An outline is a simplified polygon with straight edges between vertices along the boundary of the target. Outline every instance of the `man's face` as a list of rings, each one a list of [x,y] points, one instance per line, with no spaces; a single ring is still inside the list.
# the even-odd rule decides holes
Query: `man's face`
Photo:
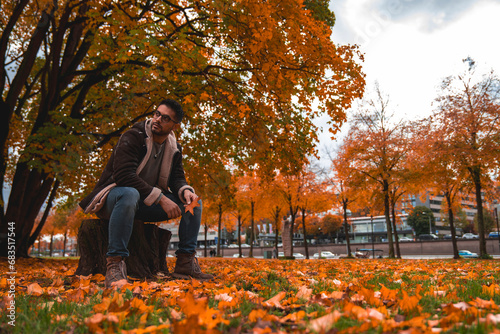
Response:
[[[167,135],[174,129],[177,124],[174,122],[175,118],[175,112],[169,107],[165,105],[160,105],[157,109],[155,113],[153,114],[152,131],[154,135],[163,136]]]

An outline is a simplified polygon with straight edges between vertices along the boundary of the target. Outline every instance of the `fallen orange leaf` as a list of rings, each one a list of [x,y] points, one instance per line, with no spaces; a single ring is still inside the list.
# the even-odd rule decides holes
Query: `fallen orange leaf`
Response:
[[[37,283],[33,283],[29,285],[28,284],[27,290],[28,295],[39,296],[43,294],[43,288]]]
[[[339,311],[335,310],[333,312],[319,318],[310,321],[309,325],[310,329],[314,330],[316,332],[325,332],[333,326],[338,320],[342,315]]]
[[[185,206],[185,212],[190,212],[193,216],[194,214],[194,212],[193,211],[195,207],[199,207],[200,205],[198,201],[202,198],[197,196],[196,197],[190,204],[186,205]]]
[[[273,297],[263,303],[265,306],[270,307],[283,308],[283,307],[280,303],[281,300],[286,296],[286,292],[282,291]]]

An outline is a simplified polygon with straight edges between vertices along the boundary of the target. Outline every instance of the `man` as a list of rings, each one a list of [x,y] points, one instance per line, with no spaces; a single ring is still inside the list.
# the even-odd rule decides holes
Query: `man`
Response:
[[[162,100],[153,114],[153,118],[136,124],[121,136],[94,190],[81,201],[80,205],[86,213],[95,212],[99,218],[109,219],[109,242],[107,256],[107,269],[105,283],[106,287],[116,286],[120,287],[127,283],[126,267],[123,259],[129,255],[127,247],[132,233],[134,218],[150,222],[157,222],[182,216],[179,227],[179,245],[176,254],[177,258],[173,276],[177,278],[187,279],[191,277],[202,280],[212,279],[213,276],[202,272],[194,255],[201,222],[202,205],[194,208],[193,213],[185,212],[184,207],[197,199],[193,188],[187,184],[183,170],[181,146],[176,141],[174,130],[179,128],[184,114],[181,105],[172,99]]]

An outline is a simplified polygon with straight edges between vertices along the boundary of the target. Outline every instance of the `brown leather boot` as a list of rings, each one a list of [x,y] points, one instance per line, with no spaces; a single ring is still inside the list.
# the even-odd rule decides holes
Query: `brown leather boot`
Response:
[[[213,279],[215,277],[210,274],[206,274],[202,272],[198,262],[198,259],[195,257],[196,253],[190,254],[182,253],[178,254],[174,271],[172,275],[173,277],[181,279],[189,279],[193,278],[204,281]]]
[[[125,261],[124,263],[123,257],[119,256],[113,257],[107,257],[107,268],[105,280],[105,287],[110,288],[115,286],[119,289],[128,283],[127,277],[126,266]]]

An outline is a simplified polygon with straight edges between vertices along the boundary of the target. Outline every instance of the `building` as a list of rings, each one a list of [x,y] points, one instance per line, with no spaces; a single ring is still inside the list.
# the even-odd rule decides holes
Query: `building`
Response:
[[[357,242],[361,243],[366,242],[377,242],[387,241],[387,226],[385,216],[364,217],[353,217],[348,219],[351,225],[350,238],[351,242]],[[411,227],[407,223],[408,214],[401,214],[396,217],[397,222],[396,225],[398,237],[406,236],[407,237],[414,238],[414,233]]]
[[[177,222],[173,223],[167,223],[161,223],[160,228],[169,230],[172,234],[169,247],[171,249],[177,249],[179,242],[178,228],[179,224]],[[217,244],[217,240],[218,238],[217,234],[217,230],[209,228],[208,230],[206,244],[207,242],[207,247]],[[200,230],[198,234],[198,239],[197,246],[201,248],[201,247],[205,246],[205,229],[204,225],[200,225]],[[223,237],[224,240],[224,234]]]
[[[418,196],[413,195],[409,195],[402,203],[403,208],[400,213],[406,214],[410,213],[413,208],[417,206],[423,206],[429,208],[432,212],[435,220],[433,224],[435,225],[437,231],[433,231],[433,233],[442,234],[450,234],[450,227],[445,223],[447,218],[446,205],[446,200],[443,195],[431,196],[427,195],[423,202]],[[468,197],[461,200],[461,206],[466,215],[467,219],[470,223],[473,223],[477,210],[475,203],[475,199]]]

